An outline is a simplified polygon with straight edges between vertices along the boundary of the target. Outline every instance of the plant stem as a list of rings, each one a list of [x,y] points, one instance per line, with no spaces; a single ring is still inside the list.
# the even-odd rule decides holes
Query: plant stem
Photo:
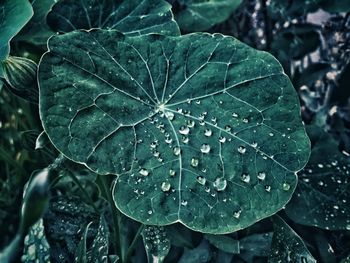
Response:
[[[141,234],[145,227],[145,225],[143,224],[141,224],[132,241],[129,247],[124,261],[122,262],[127,263],[130,261],[132,253],[137,242]]]
[[[120,233],[120,217],[121,219],[119,212],[115,206],[112,196],[112,194],[111,190],[108,186],[108,182],[107,181],[106,176],[101,175],[99,177],[101,184],[102,190],[107,198],[111,208],[113,224],[114,224],[113,233],[113,241],[115,253],[121,258],[121,262],[123,262],[123,255],[121,250]]]

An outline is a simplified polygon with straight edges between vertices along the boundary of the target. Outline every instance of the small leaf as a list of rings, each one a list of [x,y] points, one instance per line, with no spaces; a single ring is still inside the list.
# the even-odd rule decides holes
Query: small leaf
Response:
[[[43,219],[41,219],[31,227],[28,234],[24,240],[24,251],[21,260],[24,263],[48,262],[50,258],[50,247],[46,239],[43,223]]]
[[[309,126],[307,131],[313,143],[312,151],[309,163],[299,174],[299,182],[296,191],[291,200],[286,207],[287,216],[297,223],[305,225],[314,226],[325,229],[338,230],[350,230],[350,205],[349,200],[350,186],[349,182],[350,164],[349,158],[338,151],[338,142],[320,128],[316,126]]]
[[[34,172],[25,189],[21,213],[20,232],[22,235],[26,235],[28,232],[30,227],[40,219],[46,210],[48,204],[49,196],[49,176],[50,170],[46,168],[38,172]]]
[[[10,41],[21,29],[29,20],[33,14],[33,10],[28,0],[2,0],[0,3],[0,28],[1,26],[0,35],[1,42],[0,45],[0,62],[5,59],[6,59],[9,54],[10,49],[9,44]],[[0,77],[4,77],[3,76],[2,68],[0,64]]]
[[[44,148],[46,146],[50,144],[50,142],[47,135],[43,130],[37,137],[35,143],[35,150]]]
[[[38,100],[37,71],[37,64],[33,61],[29,59],[20,57],[10,56],[2,62],[3,74],[7,84],[9,88],[13,93],[30,102],[37,104]]]
[[[75,263],[87,263],[87,239],[89,228],[92,223],[91,221],[86,227],[84,233],[81,238],[81,240],[78,245],[75,258]]]
[[[148,262],[161,263],[163,262],[165,258],[168,254],[170,249],[170,241],[164,228],[165,227],[150,226],[146,226],[142,233],[143,240],[145,248],[147,254]]]
[[[204,237],[214,246],[219,249],[223,251],[228,253],[239,254],[240,252],[240,248],[239,241],[232,238],[226,235],[218,235],[206,234]]]
[[[242,2],[242,0],[184,0],[183,3],[183,9],[176,13],[176,20],[182,30],[190,32],[206,30],[213,26],[226,20],[238,7]]]
[[[272,238],[272,232],[268,232],[270,233],[255,234],[244,237],[241,239],[239,241],[241,253],[240,256],[244,253],[247,257],[251,258],[255,256],[260,257],[264,257],[268,256],[268,252],[270,249]]]
[[[53,6],[52,10],[48,15],[47,20],[49,25],[54,31],[63,32],[69,32],[78,29],[89,29],[94,28],[115,29],[127,35],[142,35],[150,33],[157,33],[165,35],[179,35],[179,30],[177,25],[173,18],[171,10],[171,5],[162,0],[124,0],[120,1],[108,0],[83,0],[79,1],[73,0],[61,0]]]
[[[114,188],[114,200],[118,209],[130,217],[145,224],[166,225],[179,222],[194,230],[210,233],[221,234],[235,231],[246,227],[278,211],[289,201],[297,182],[295,172],[303,168],[309,157],[309,143],[300,116],[298,97],[288,78],[275,58],[264,52],[257,51],[231,37],[198,33],[176,37],[153,35],[126,37],[113,30],[93,30],[73,32],[52,37],[49,42],[50,51],[43,56],[39,69],[40,99],[40,114],[44,129],[57,149],[70,159],[83,164],[100,175],[113,174],[118,175]]]
[[[88,262],[94,263],[96,262],[103,263],[107,263],[108,259],[109,234],[108,227],[107,223],[103,215],[100,218],[100,220],[97,234],[88,253]]]
[[[310,253],[306,247],[302,239],[295,233],[293,229],[288,226],[278,215],[273,217],[274,227],[274,232],[273,236],[272,245],[269,258],[269,263],[291,262],[310,263],[316,263],[316,261]]]

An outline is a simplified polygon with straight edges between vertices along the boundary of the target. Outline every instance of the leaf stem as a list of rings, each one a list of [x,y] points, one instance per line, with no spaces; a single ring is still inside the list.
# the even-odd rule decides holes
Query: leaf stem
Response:
[[[136,233],[129,247],[124,261],[122,262],[127,263],[130,261],[132,253],[137,242],[141,234],[145,227],[145,225],[143,224],[141,224]]]
[[[122,250],[121,252],[120,229],[120,217],[121,219],[119,212],[116,207],[113,200],[112,195],[111,189],[108,187],[108,183],[106,177],[106,176],[101,175],[99,177],[101,184],[102,190],[107,198],[111,208],[113,224],[114,224],[113,233],[113,241],[115,253],[122,259],[123,259]],[[120,261],[123,262],[123,261],[124,260]]]

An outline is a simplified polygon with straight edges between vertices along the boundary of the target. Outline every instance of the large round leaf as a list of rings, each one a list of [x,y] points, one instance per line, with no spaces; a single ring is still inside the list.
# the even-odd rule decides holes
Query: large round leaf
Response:
[[[213,233],[231,232],[245,227],[276,212],[288,202],[296,185],[296,172],[304,166],[309,156],[309,142],[300,118],[298,98],[288,78],[282,71],[280,64],[268,53],[257,51],[231,37],[199,33],[177,37],[150,35],[135,37],[126,37],[115,31],[95,30],[89,32],[78,31],[51,38],[49,42],[49,52],[44,55],[39,67],[40,101],[40,114],[44,128],[52,142],[65,156],[88,167],[97,173],[118,175],[114,190],[116,205],[123,213],[141,222],[162,225],[180,222],[195,230]]]
[[[89,29],[93,28],[116,29],[128,35],[141,35],[151,33],[158,33],[166,35],[179,35],[179,29],[173,17],[170,4],[163,0],[78,0],[61,0],[53,6],[52,10],[48,15],[47,20],[49,25],[54,31],[69,32],[78,29]]]

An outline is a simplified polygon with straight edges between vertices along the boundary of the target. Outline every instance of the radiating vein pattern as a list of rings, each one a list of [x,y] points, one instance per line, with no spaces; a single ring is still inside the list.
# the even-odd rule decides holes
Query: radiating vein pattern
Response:
[[[179,30],[177,25],[173,18],[170,4],[163,0],[61,0],[54,5],[47,18],[49,26],[55,31],[60,32],[68,32],[79,29],[90,29],[94,28],[115,29],[128,35],[140,35],[152,33],[157,33],[167,35],[179,35]]]
[[[298,99],[293,88],[278,62],[269,54],[252,49],[231,37],[198,33],[179,37],[154,35],[127,37],[113,30],[91,30],[74,32],[52,38],[49,43],[50,51],[43,57],[39,70],[40,96],[40,113],[45,130],[56,148],[70,159],[84,164],[97,173],[118,175],[114,188],[114,198],[117,206],[122,212],[136,220],[149,224],[163,225],[180,222],[195,230],[213,233],[227,233],[246,227],[282,208],[289,200],[296,186],[296,172],[304,167],[309,155],[309,142],[300,119]]]

